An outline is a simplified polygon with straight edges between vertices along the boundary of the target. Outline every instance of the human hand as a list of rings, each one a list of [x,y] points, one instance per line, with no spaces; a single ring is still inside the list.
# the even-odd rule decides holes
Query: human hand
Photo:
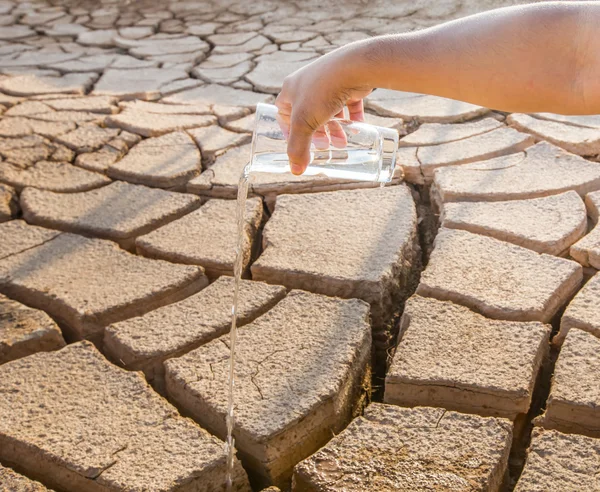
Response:
[[[350,119],[356,121],[364,121],[363,98],[369,94],[372,89],[361,74],[361,65],[356,63],[352,46],[350,45],[321,57],[287,77],[284,81],[282,89],[275,102],[279,110],[278,119],[288,138],[288,154],[292,173],[298,175],[304,172],[310,161],[310,146],[312,141],[317,148],[328,148],[330,143],[337,147],[344,147],[346,137],[338,123],[329,120],[335,117],[342,118],[344,106],[348,107]]]

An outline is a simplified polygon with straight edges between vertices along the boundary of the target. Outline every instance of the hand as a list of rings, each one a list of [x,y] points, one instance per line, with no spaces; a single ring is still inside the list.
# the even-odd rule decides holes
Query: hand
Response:
[[[352,44],[321,57],[284,79],[282,90],[275,103],[279,111],[279,121],[283,130],[288,136],[288,155],[292,173],[298,175],[304,172],[310,161],[310,146],[312,141],[317,148],[328,148],[330,139],[333,146],[344,146],[345,135],[338,123],[329,121],[335,117],[343,117],[343,107],[348,106],[351,121],[364,121],[363,99],[374,89],[362,80],[361,65],[354,60]]]

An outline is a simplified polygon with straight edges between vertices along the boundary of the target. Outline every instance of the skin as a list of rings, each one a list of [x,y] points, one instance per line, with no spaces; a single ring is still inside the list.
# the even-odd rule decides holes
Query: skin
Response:
[[[293,174],[302,174],[309,163],[311,142],[326,144],[327,137],[324,126],[332,117],[341,117],[344,106],[348,107],[351,120],[360,121],[364,120],[363,100],[375,87],[435,95],[464,101],[506,112],[552,112],[562,114],[600,114],[600,1],[570,1],[566,2],[544,2],[494,10],[467,17],[416,32],[381,36],[349,44],[325,55],[287,77],[276,101],[280,118],[289,131],[288,154]]]

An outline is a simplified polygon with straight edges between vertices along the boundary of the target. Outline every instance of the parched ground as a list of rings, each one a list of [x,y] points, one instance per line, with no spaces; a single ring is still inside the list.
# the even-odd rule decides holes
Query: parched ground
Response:
[[[387,187],[315,177],[260,175],[251,183],[244,232],[244,278],[240,289],[235,438],[238,452],[232,475],[233,490],[358,491],[438,490],[477,491],[597,490],[600,442],[600,227],[600,116],[500,113],[479,106],[426,95],[377,90],[366,99],[367,121],[400,131],[396,179]],[[226,463],[224,449],[229,339],[236,237],[235,200],[240,172],[248,161],[255,104],[273,101],[286,75],[339,45],[374,35],[419,29],[517,1],[255,1],[0,1],[0,491],[225,491]]]

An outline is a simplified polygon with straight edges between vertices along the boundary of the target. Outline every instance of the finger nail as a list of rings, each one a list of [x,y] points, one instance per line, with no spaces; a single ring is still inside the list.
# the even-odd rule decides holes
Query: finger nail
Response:
[[[294,175],[298,175],[302,174],[303,170],[302,166],[299,165],[294,163],[290,163],[291,170]]]

